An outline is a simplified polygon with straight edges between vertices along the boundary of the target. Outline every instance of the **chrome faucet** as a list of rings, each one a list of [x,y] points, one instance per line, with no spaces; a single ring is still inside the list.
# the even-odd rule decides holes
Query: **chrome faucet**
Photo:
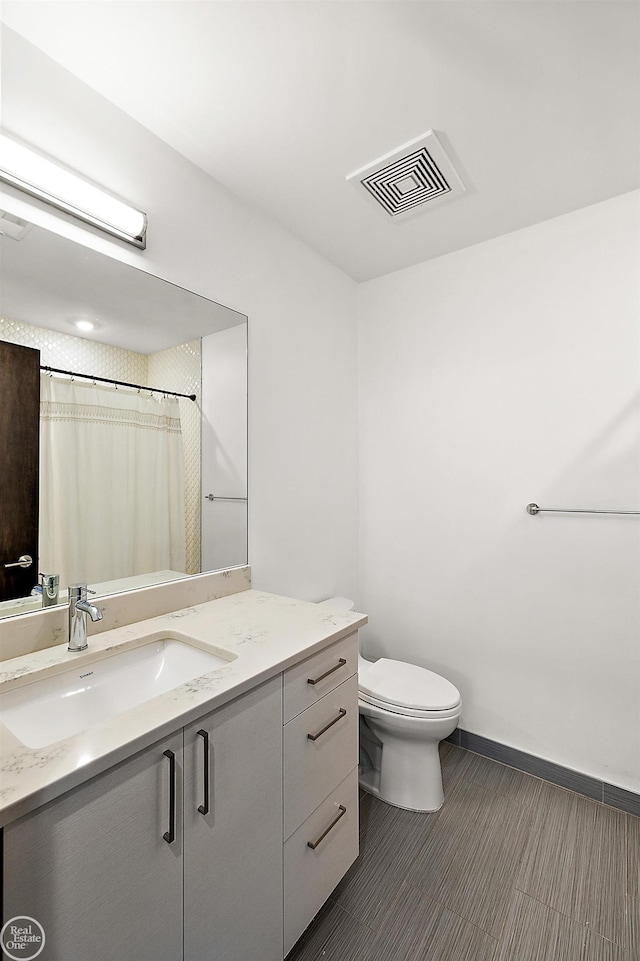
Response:
[[[40,586],[42,597],[42,607],[56,606],[58,604],[59,588],[59,575],[49,575],[40,573]]]
[[[88,646],[86,623],[86,617],[88,613],[94,623],[102,618],[102,610],[97,606],[87,601],[87,594],[96,592],[89,591],[86,584],[69,585],[68,591],[69,599],[69,633],[68,650],[74,652],[85,650]]]

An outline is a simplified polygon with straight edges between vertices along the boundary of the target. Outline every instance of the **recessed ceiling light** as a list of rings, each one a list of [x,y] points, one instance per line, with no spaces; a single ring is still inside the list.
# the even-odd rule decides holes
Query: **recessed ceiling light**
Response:
[[[79,320],[75,322],[75,326],[80,330],[86,332],[94,330],[96,325],[92,322],[87,320]]]

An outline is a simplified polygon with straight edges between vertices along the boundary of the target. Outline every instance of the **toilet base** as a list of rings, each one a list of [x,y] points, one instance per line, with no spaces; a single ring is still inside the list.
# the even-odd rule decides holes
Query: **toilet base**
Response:
[[[374,769],[368,768],[359,771],[359,785],[362,790],[369,794],[382,800],[389,805],[400,809],[419,813],[431,813],[431,809],[427,812],[422,807],[417,808],[398,803],[386,797],[381,797],[380,790],[380,772]],[[432,810],[440,810],[438,808]]]
[[[436,812],[443,805],[444,797],[439,750],[439,742],[455,729],[459,713],[452,717],[434,720],[428,720],[394,716],[360,702],[360,733],[361,763],[358,782],[365,791],[396,807],[417,812]]]

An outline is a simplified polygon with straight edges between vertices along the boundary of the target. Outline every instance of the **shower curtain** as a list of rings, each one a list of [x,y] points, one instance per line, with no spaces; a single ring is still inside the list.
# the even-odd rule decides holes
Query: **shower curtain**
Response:
[[[60,576],[60,587],[77,582],[98,583],[155,571],[185,571],[185,516],[183,452],[178,398],[152,397],[130,391],[42,375],[41,383],[40,542],[39,571]]]

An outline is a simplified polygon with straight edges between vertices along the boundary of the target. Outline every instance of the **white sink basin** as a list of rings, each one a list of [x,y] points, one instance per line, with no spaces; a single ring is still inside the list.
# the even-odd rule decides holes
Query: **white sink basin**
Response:
[[[81,732],[93,724],[110,719],[128,709],[224,666],[237,656],[229,652],[221,656],[204,651],[176,639],[163,638],[134,649],[120,652],[89,663],[78,662],[76,666],[60,674],[39,680],[0,695],[0,720],[22,743],[31,748],[40,748]]]

